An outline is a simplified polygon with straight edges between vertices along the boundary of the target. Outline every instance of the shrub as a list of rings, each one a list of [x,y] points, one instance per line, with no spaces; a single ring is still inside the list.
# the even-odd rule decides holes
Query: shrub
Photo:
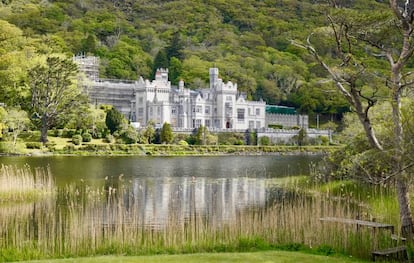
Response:
[[[73,135],[72,139],[72,143],[75,145],[80,145],[82,141],[82,136],[77,134],[75,135]]]
[[[27,142],[26,144],[26,148],[29,149],[41,149],[42,147],[42,143],[40,142]]]
[[[267,136],[262,136],[264,137],[260,137],[259,141],[260,145],[264,145],[265,146],[270,145],[270,138]]]
[[[180,140],[178,143],[178,145],[184,146],[188,146],[189,145],[187,141],[183,140]]]
[[[283,125],[277,124],[269,124],[268,127],[274,129],[283,129]]]
[[[53,135],[56,137],[62,137],[63,135],[63,130],[61,129],[54,129],[53,131]]]
[[[113,135],[109,134],[107,134],[104,140],[104,142],[109,143],[114,143],[115,141],[115,139]]]
[[[324,145],[329,145],[329,138],[326,136],[320,136],[321,144]]]
[[[55,149],[56,143],[54,142],[48,142],[44,145],[51,151],[54,151]]]
[[[86,132],[87,133],[83,133],[82,136],[82,141],[85,142],[91,142],[92,138],[92,135],[91,134]]]
[[[65,138],[71,138],[76,134],[76,130],[74,129],[70,129],[64,128],[62,132],[62,137]]]
[[[223,145],[244,145],[245,134],[241,133],[219,133],[218,136],[218,144]]]
[[[63,151],[67,152],[71,152],[75,150],[75,146],[73,145],[67,145],[63,147]]]
[[[132,127],[130,126],[126,129],[121,131],[120,134],[120,139],[121,139],[123,143],[130,144],[135,144],[138,140],[138,134],[136,130]]]

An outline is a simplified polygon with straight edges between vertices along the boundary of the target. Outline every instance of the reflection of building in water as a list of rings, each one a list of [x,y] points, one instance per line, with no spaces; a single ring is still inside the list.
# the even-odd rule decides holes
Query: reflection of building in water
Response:
[[[265,179],[251,178],[227,178],[219,179],[183,177],[179,178],[164,177],[162,178],[147,178],[143,179],[139,178],[135,179],[133,183],[133,193],[135,204],[140,211],[138,221],[148,225],[152,225],[162,227],[172,217],[180,221],[187,220],[192,216],[206,216],[218,221],[226,221],[235,218],[238,211],[251,207],[264,206],[266,199]]]

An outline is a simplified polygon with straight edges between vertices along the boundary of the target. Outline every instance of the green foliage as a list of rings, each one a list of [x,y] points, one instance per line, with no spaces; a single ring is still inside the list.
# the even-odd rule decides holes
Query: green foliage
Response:
[[[147,125],[145,129],[143,130],[142,134],[145,141],[145,143],[146,143],[150,144],[155,138],[156,130],[155,132],[154,124],[151,120]]]
[[[326,72],[310,60],[306,52],[289,44],[292,38],[304,40],[317,27],[326,25],[325,12],[319,12],[328,8],[323,2],[305,0],[300,2],[284,1],[273,3],[262,1],[166,1],[83,1],[79,2],[58,0],[49,2],[37,1],[27,3],[23,1],[12,1],[0,6],[0,91],[0,101],[12,106],[21,105],[24,109],[30,108],[27,71],[36,59],[36,54],[46,54],[52,52],[63,52],[71,55],[83,52],[101,57],[101,77],[135,79],[140,75],[152,79],[154,70],[159,67],[169,68],[171,83],[176,84],[182,78],[190,88],[206,87],[208,67],[219,66],[223,80],[237,82],[241,91],[247,92],[248,98],[257,99],[262,98],[269,103],[282,103],[301,107],[302,112],[315,111],[322,113],[341,113],[348,108],[340,98],[324,91],[327,85],[321,84],[326,77]],[[367,28],[379,17],[388,17],[387,5],[380,3],[367,3],[363,1],[352,1],[343,6],[358,10],[369,9],[368,22],[364,22]],[[326,41],[324,37],[318,37],[318,48],[327,56],[336,55],[331,41]],[[384,63],[383,59],[368,59],[363,62],[375,68],[377,72],[383,71]],[[387,32],[391,37],[396,33],[380,31],[371,33],[379,36]],[[348,12],[350,16],[355,17],[355,13]]]
[[[77,134],[75,135],[73,135],[72,139],[72,143],[75,145],[79,145],[83,142],[81,141],[83,140],[81,135]]]
[[[12,109],[14,108],[7,110],[7,115],[5,118],[4,123],[10,132],[11,130],[13,147],[15,147],[17,142],[18,137],[22,131],[26,129],[29,127],[30,121],[28,117],[26,112],[19,109]]]
[[[166,122],[167,123],[164,123],[161,129],[160,136],[161,143],[165,143],[169,144],[172,143],[173,139],[174,139],[174,135],[170,124]]]
[[[26,148],[29,149],[41,149],[42,147],[42,143],[38,142],[26,142]]]
[[[244,134],[238,133],[218,133],[218,144],[223,145],[243,145],[244,143]]]
[[[190,144],[186,143],[188,142],[184,140],[180,140],[178,143],[178,145],[183,146],[187,146]]]
[[[81,91],[78,86],[74,84],[77,68],[76,64],[69,58],[63,58],[56,56],[47,56],[45,63],[40,63],[29,71],[29,81],[31,89],[32,104],[33,106],[32,110],[35,122],[41,127],[41,141],[46,144],[47,140],[47,133],[48,129],[54,126],[59,118],[74,109],[78,108],[78,104],[74,103],[80,96]]]
[[[5,119],[7,115],[7,114],[6,110],[2,107],[0,107],[0,141],[3,137],[3,131],[6,127],[5,123]]]
[[[330,155],[327,161],[330,173],[340,178],[347,177],[352,177],[373,182],[382,182],[388,175],[393,163],[392,155],[393,153],[392,147],[393,143],[392,138],[392,124],[390,106],[388,102],[376,105],[371,116],[377,136],[387,150],[385,152],[372,149],[369,144],[364,133],[362,126],[356,116],[352,114],[346,114],[344,120],[344,129],[338,139],[347,145],[343,149],[336,151]],[[412,139],[414,135],[413,132],[414,123],[411,116],[414,114],[414,102],[410,99],[404,99],[402,102],[402,108],[403,128],[405,131],[405,135],[403,139],[405,147],[403,156],[409,162],[414,150]],[[411,172],[411,167],[406,170]]]
[[[119,138],[121,139],[123,143],[128,144],[134,144],[137,142],[138,138],[138,132],[133,127],[128,125],[126,129],[122,129],[119,134]]]
[[[112,135],[115,131],[119,131],[120,130],[122,125],[126,122],[125,117],[115,108],[113,107],[108,111],[107,112],[105,120],[105,123]]]
[[[260,136],[259,143],[261,145],[267,146],[270,145],[270,138],[267,136],[262,136],[261,138]]]
[[[297,138],[297,142],[299,146],[303,146],[308,144],[308,139],[309,141],[308,136],[306,130],[307,129],[301,128],[298,133]]]
[[[106,135],[106,136],[104,140],[106,143],[114,143],[115,141],[115,139],[113,135],[110,134]]]
[[[86,132],[82,134],[82,142],[91,142],[92,140],[92,135],[90,133]]]

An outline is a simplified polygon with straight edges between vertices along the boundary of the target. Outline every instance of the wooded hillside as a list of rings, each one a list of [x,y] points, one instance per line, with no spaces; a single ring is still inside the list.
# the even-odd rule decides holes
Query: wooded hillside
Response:
[[[283,104],[297,107],[301,112],[341,113],[349,109],[348,105],[337,93],[329,91],[334,89],[333,84],[326,80],[327,75],[306,51],[291,45],[293,39],[305,41],[308,35],[317,28],[324,29],[328,24],[326,15],[330,6],[335,5],[365,11],[386,9],[387,3],[364,0],[345,1],[311,0],[208,0],[204,1],[190,0],[165,1],[155,0],[59,0],[53,1],[41,0],[2,0],[0,6],[0,101],[10,105],[26,103],[27,91],[27,72],[39,54],[64,53],[69,56],[82,53],[99,56],[101,60],[101,78],[137,79],[139,75],[153,80],[153,71],[158,67],[168,67],[173,84],[182,78],[190,88],[205,87],[208,80],[208,67],[218,66],[222,78],[234,82],[253,99],[262,98],[270,104]],[[320,38],[316,44],[322,54],[328,57],[336,56],[329,39]],[[371,61],[374,66],[382,67],[381,61]]]

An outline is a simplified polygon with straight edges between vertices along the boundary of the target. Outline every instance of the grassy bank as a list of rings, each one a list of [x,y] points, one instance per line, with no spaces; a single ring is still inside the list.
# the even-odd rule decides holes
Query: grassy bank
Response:
[[[8,142],[0,142],[0,153],[10,155],[14,154],[43,155],[51,154],[58,155],[142,155],[165,156],[224,155],[254,155],[277,154],[327,153],[336,149],[340,146],[311,145],[305,146],[277,145],[266,146],[240,145],[224,145],[220,144],[214,145],[191,145],[169,144],[122,144],[111,142],[110,144],[103,139],[93,139],[89,142],[83,142],[79,145],[73,144],[72,139],[53,136],[48,136],[49,142],[45,145],[39,142],[40,134],[37,132],[32,132],[22,136],[15,147],[10,146]]]
[[[197,254],[175,255],[136,256],[127,257],[123,256],[105,256],[85,258],[48,260],[32,261],[29,262],[48,263],[70,263],[74,262],[79,263],[111,263],[115,262],[130,263],[162,263],[166,262],[171,263],[180,263],[184,262],[189,263],[215,263],[219,262],[238,263],[242,262],[249,263],[295,263],[299,262],[304,263],[319,263],[323,262],[336,263],[357,263],[368,262],[350,257],[330,256],[315,255],[306,253],[278,251],[264,251],[266,252],[242,253],[207,253]]]
[[[63,154],[88,155],[138,155],[161,156],[177,156],[222,155],[255,155],[278,154],[301,154],[306,153],[311,154],[331,152],[339,146],[287,146],[283,145],[267,146],[228,145],[188,145],[144,144],[132,144],[98,143],[94,142],[90,143],[84,143],[78,146],[71,144],[54,144],[52,140],[48,147],[39,147],[41,148],[28,151],[28,153],[43,154],[49,153],[59,155]]]

